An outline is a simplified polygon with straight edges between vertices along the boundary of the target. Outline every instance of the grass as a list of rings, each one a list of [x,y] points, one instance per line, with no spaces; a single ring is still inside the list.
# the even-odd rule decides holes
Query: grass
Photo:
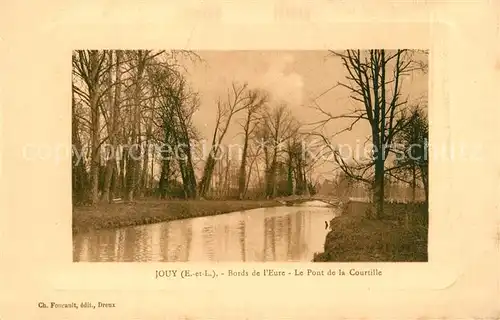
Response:
[[[265,200],[261,201],[255,200],[229,200],[225,201],[217,200],[168,200],[164,201],[156,200],[148,200],[131,203],[105,204],[100,204],[93,206],[89,206],[73,207],[73,213],[72,230],[74,234],[87,232],[91,230],[106,229],[155,223],[167,221],[220,214],[257,208],[266,207],[270,207],[280,205],[277,201],[271,200]]]
[[[323,253],[315,255],[314,261],[322,262],[428,262],[427,246],[428,242],[428,210],[425,204],[393,204],[387,203],[384,207],[385,217],[379,220],[367,218],[366,213],[370,208],[372,204],[356,202],[350,202],[345,207],[342,215],[332,220],[331,225],[331,231],[327,234]]]

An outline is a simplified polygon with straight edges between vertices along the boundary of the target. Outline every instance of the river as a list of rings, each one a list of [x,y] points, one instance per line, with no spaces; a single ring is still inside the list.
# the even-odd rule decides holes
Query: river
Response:
[[[340,213],[338,208],[325,206],[323,202],[316,201],[294,206],[287,206],[255,209],[225,214],[108,230],[100,230],[73,236],[73,261],[102,262],[108,261],[121,262],[219,262],[312,261],[315,252],[321,252],[329,229],[325,224]]]

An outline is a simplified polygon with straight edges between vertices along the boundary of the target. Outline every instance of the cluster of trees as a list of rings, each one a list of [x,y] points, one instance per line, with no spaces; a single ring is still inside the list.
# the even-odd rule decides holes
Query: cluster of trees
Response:
[[[350,125],[335,134],[351,130],[355,125],[363,122],[369,125],[371,133],[369,139],[373,147],[372,156],[367,159],[344,159],[339,150],[330,144],[327,136],[320,132],[315,133],[323,138],[334,157],[336,163],[348,179],[369,184],[373,194],[374,216],[378,218],[383,216],[385,183],[389,177],[406,182],[415,190],[419,180],[425,190],[426,200],[428,202],[428,123],[424,105],[416,104],[403,96],[402,88],[408,76],[416,72],[427,72],[426,58],[418,58],[418,54],[425,56],[427,52],[412,50],[347,50],[343,51],[330,51],[333,56],[340,59],[348,75],[345,82],[339,82],[336,86],[346,89],[357,106],[351,111],[338,115],[333,115],[331,108],[326,109],[316,104],[315,108],[326,117],[320,123],[320,127],[335,119],[351,119]]]
[[[186,59],[200,60],[196,53],[183,51],[127,50],[79,50],[73,52],[72,117],[73,164],[72,170],[73,203],[95,203],[99,201],[111,201],[118,196],[127,201],[156,194],[162,198],[175,197],[194,199],[214,195],[214,188],[232,189],[234,185],[227,179],[230,166],[238,165],[236,192],[225,190],[225,196],[232,194],[241,199],[246,197],[253,180],[252,188],[262,188],[261,196],[272,197],[285,194],[301,194],[311,192],[310,175],[314,163],[303,156],[301,140],[304,135],[300,131],[301,125],[293,116],[286,104],[271,101],[270,95],[264,91],[244,84],[233,83],[226,96],[213,103],[216,108],[215,127],[208,146],[209,152],[205,156],[201,147],[205,139],[194,125],[193,115],[200,106],[199,94],[191,87],[186,79],[182,61]],[[236,124],[240,126],[243,138],[237,161],[228,161],[228,149],[223,143],[230,127]],[[220,185],[220,177],[224,165],[226,182]],[[218,183],[213,183],[215,172],[219,179]]]
[[[300,132],[301,124],[292,114],[288,106],[281,102],[272,102],[270,94],[264,90],[251,88],[246,84],[233,83],[226,97],[218,100],[216,104],[215,127],[209,146],[210,150],[206,158],[198,185],[198,197],[209,198],[216,194],[228,197],[242,199],[251,197],[264,197],[271,198],[284,195],[301,194],[310,192],[310,178],[307,174],[311,172],[314,163],[308,160],[301,151],[304,134]],[[231,154],[235,146],[222,144],[229,128],[233,123],[240,127],[241,143],[236,145],[237,155]]]
[[[88,202],[95,203],[100,199],[109,201],[118,195],[132,201],[136,196],[142,196],[151,185],[153,167],[148,165],[153,163],[149,157],[156,154],[149,152],[156,142],[186,142],[188,146],[190,139],[198,135],[192,123],[192,116],[198,105],[198,95],[188,87],[177,62],[179,55],[193,57],[192,53],[143,50],[126,51],[114,50],[77,50],[72,55],[73,70],[72,101],[73,178],[73,199],[75,203]],[[194,169],[192,161],[188,157],[175,163],[182,175],[185,191],[191,193],[194,185]],[[170,178],[169,163],[162,175],[163,180]]]

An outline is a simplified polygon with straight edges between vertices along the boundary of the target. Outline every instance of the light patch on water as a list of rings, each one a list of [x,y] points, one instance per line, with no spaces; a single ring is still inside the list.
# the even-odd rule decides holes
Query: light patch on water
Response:
[[[318,200],[312,200],[314,201],[309,201],[301,203],[297,206],[306,207],[328,207],[332,206],[328,203]]]
[[[112,230],[100,230],[85,234],[77,235],[73,238],[74,250],[73,255],[74,261],[93,261],[97,262],[110,261],[144,262],[159,261],[167,262],[204,261],[222,262],[311,261],[315,252],[322,252],[328,228],[329,221],[339,214],[339,209],[321,201],[311,201],[298,206],[287,206],[256,209],[219,215],[172,221],[162,223],[130,227]]]

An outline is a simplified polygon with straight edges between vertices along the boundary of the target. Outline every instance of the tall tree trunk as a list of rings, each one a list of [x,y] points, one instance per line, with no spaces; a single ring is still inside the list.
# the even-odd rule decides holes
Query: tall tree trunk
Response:
[[[89,153],[90,151],[89,196],[90,203],[95,204],[98,200],[99,195],[100,179],[99,173],[100,167],[100,158],[101,134],[100,121],[101,111],[100,113],[101,77],[102,67],[105,60],[105,55],[101,55],[98,50],[77,50],[77,54],[73,56],[73,66],[82,80],[86,85],[88,90],[87,94],[83,94],[83,91],[74,86],[73,91],[81,95],[88,103],[90,111],[90,118],[87,124],[89,125],[90,144]]]
[[[120,162],[120,173],[119,178],[120,192],[123,199],[127,198],[126,197],[127,189],[127,180],[128,174],[126,174],[126,168],[128,168],[128,160],[127,162],[128,156],[128,148],[125,146],[123,146],[121,152],[122,152]]]
[[[270,171],[271,177],[271,195],[269,195],[273,198],[275,198],[277,194],[277,185],[276,181],[277,171],[277,148],[275,147],[273,152],[273,156],[271,168],[271,173]]]
[[[424,186],[425,198],[426,203],[428,203],[429,199],[429,194],[428,196],[429,191],[428,178],[428,168],[425,166],[421,166],[419,167],[420,169],[422,182]]]
[[[134,171],[135,175],[133,181],[134,181],[133,198],[141,197],[141,192],[142,178],[141,173],[142,175],[142,161],[141,161],[144,157],[144,150],[143,137],[140,124],[141,118],[140,113],[138,114],[139,124],[137,127],[137,133],[138,131],[137,138],[137,158],[136,158]]]
[[[112,201],[117,193],[119,182],[118,163],[117,164],[115,160],[114,167],[114,168],[112,171],[112,176],[109,194],[109,198],[111,202]]]
[[[372,62],[371,67],[373,75],[372,84],[373,82],[373,91],[374,117],[372,127],[374,134],[373,139],[375,143],[376,149],[374,189],[375,211],[376,218],[381,218],[383,214],[384,198],[385,187],[384,186],[385,179],[384,156],[384,150],[382,147],[384,143],[386,131],[385,128],[386,117],[385,112],[385,98],[380,94],[385,95],[385,82],[379,82],[379,76],[385,77],[379,73],[385,70],[385,66],[381,66],[378,62],[375,62],[377,55],[372,51],[370,58]],[[381,50],[382,56],[382,61],[385,61],[383,54],[384,50]]]
[[[182,111],[183,102],[182,97],[177,97],[175,102],[174,109],[179,127],[178,129],[180,129],[178,134],[174,133],[174,139],[177,143],[181,141],[181,145],[185,146],[184,153],[185,156],[184,159],[179,159],[179,165],[183,170],[183,185],[185,192],[185,196],[190,199],[196,199],[198,194],[197,189],[197,185],[196,176],[194,170],[193,160],[191,152],[192,150],[190,139],[190,131],[184,115]]]
[[[245,138],[242,155],[242,158],[239,170],[238,185],[238,196],[240,200],[242,200],[244,196],[246,185],[246,169],[247,171],[246,165],[247,161],[248,143],[248,136],[249,135],[245,134]]]
[[[267,198],[271,197],[273,188],[272,181],[272,171],[273,171],[272,167],[273,165],[269,158],[270,158],[269,151],[267,146],[264,147],[265,163],[265,176],[264,180],[265,184],[265,195]]]
[[[99,100],[99,93],[98,89],[99,85],[97,81],[97,76],[94,74],[98,72],[98,51],[92,50],[89,57],[92,68],[93,78],[95,81],[89,89],[89,94],[91,118],[91,152],[90,175],[90,181],[91,195],[90,200],[92,204],[97,203],[99,196],[99,176],[100,156],[99,152],[100,148],[100,123]]]
[[[106,170],[103,194],[102,199],[106,201],[111,202],[114,196],[110,192],[113,174],[116,177],[115,171],[117,167],[116,160],[117,147],[116,143],[117,139],[116,135],[117,133],[117,124],[119,117],[121,93],[121,70],[120,66],[121,60],[121,51],[117,50],[115,63],[116,61],[115,73],[116,75],[114,91],[115,95],[113,99],[111,88],[109,89],[108,98],[110,113],[108,124],[108,132],[110,145],[111,147],[107,155],[108,157],[106,165]],[[108,77],[108,85],[112,86],[112,69],[110,66]],[[114,62],[113,61],[112,51],[109,51],[110,63]],[[115,189],[116,187],[116,181],[115,183]]]
[[[149,156],[149,152],[150,144],[146,141],[144,155],[142,169],[141,178],[140,180],[141,182],[139,190],[140,197],[144,197],[147,186],[148,178],[148,172]]]
[[[189,197],[191,199],[196,199],[197,197],[197,185],[196,178],[194,170],[193,161],[191,153],[191,147],[188,139],[187,146],[188,144],[187,159],[186,168],[188,176],[189,186],[189,192],[190,190]]]
[[[212,174],[213,176],[213,171],[215,167],[216,161],[213,155],[209,154],[207,161],[205,165],[203,174],[202,179],[200,182],[199,189],[199,195],[202,197],[206,196],[207,192],[209,191],[209,187],[211,182]]]
[[[137,67],[135,79],[135,87],[133,95],[134,106],[133,113],[132,134],[131,139],[132,145],[129,149],[129,154],[127,172],[128,179],[127,180],[127,193],[126,200],[133,202],[138,183],[138,178],[140,173],[139,168],[139,159],[141,155],[140,142],[140,129],[141,107],[142,77],[145,67],[146,59],[146,55],[142,50],[138,50]]]
[[[113,152],[112,150],[107,152],[108,154],[108,158],[106,162],[106,167],[105,171],[104,184],[103,191],[101,197],[102,200],[110,202],[112,201],[112,199],[110,191],[114,170],[116,166],[110,158],[114,157],[110,154]]]
[[[159,191],[160,197],[161,199],[165,199],[167,195],[168,180],[170,175],[170,169],[169,164],[170,166],[170,160],[164,158],[162,161],[162,165],[159,183]]]
[[[304,173],[302,160],[300,154],[296,159],[296,173],[297,171],[296,178],[296,188],[297,194],[302,195],[306,192],[306,187],[307,187],[304,181],[305,173]]]
[[[183,182],[183,186],[184,198],[188,199],[189,197],[190,192],[189,185],[189,179],[186,172],[185,165],[185,161],[183,160],[179,160],[179,169],[181,176],[181,178]]]
[[[411,184],[412,190],[412,202],[415,202],[416,200],[416,169],[415,165],[412,165],[412,186]]]
[[[309,185],[306,173],[304,166],[302,166],[303,178],[302,177],[304,191],[304,195],[307,197],[311,196],[310,195]]]
[[[287,165],[287,195],[293,195],[294,193],[293,173],[293,159],[290,151],[289,154]]]
[[[230,183],[229,178],[230,162],[228,158],[229,158],[227,153],[226,156],[226,165],[224,175],[224,188],[223,186],[224,197],[226,197],[227,198],[229,194]]]
[[[218,161],[215,165],[217,166],[217,173],[216,173],[218,178],[217,181],[216,193],[218,198],[222,198],[223,194],[224,176],[223,174],[224,170],[223,162],[222,161]],[[214,169],[215,171],[215,167],[214,165]]]
[[[159,152],[161,163],[161,170],[159,182],[158,186],[159,190],[159,194],[161,199],[165,199],[167,195],[167,190],[168,182],[170,178],[170,172],[171,156],[166,149],[160,148]],[[168,144],[172,141],[171,130],[168,122],[164,121],[164,144]]]
[[[246,196],[248,191],[251,176],[254,164],[254,161],[252,161],[249,166],[248,171],[247,179],[246,180],[245,187],[243,193],[242,198],[243,200]]]
[[[79,121],[76,115],[75,107],[74,94],[73,90],[72,97],[72,186],[73,204],[80,204],[86,201],[87,190],[88,182],[88,178],[87,173],[85,167],[85,160],[83,156],[83,149],[81,141],[79,135]]]
[[[182,167],[184,172],[183,183],[186,193],[186,197],[190,199],[197,199],[197,188],[196,177],[194,171],[193,162],[191,152],[191,147],[190,143],[187,138],[185,144],[186,146],[186,156],[184,160],[182,160]]]
[[[154,144],[152,146],[151,162],[150,171],[150,175],[149,188],[151,196],[155,195],[154,194],[155,183],[154,178],[154,170],[155,156],[155,152],[156,152]]]
[[[382,218],[384,210],[384,164],[383,159],[380,152],[378,152],[375,163],[375,176],[373,190],[373,202],[375,206],[375,218]]]
[[[252,111],[251,107],[249,107],[245,125],[244,128],[244,140],[241,163],[239,168],[238,187],[238,195],[240,200],[242,200],[244,196],[246,185],[246,169],[248,149],[248,143],[250,131],[250,126],[252,118]]]
[[[136,155],[137,152],[135,148],[136,146],[132,145],[132,146],[126,148],[127,152],[126,171],[125,181],[126,185],[125,192],[125,201],[133,201],[133,193],[135,186],[135,169],[136,167],[134,163],[138,161],[133,159]],[[135,133],[131,136],[135,139]]]

